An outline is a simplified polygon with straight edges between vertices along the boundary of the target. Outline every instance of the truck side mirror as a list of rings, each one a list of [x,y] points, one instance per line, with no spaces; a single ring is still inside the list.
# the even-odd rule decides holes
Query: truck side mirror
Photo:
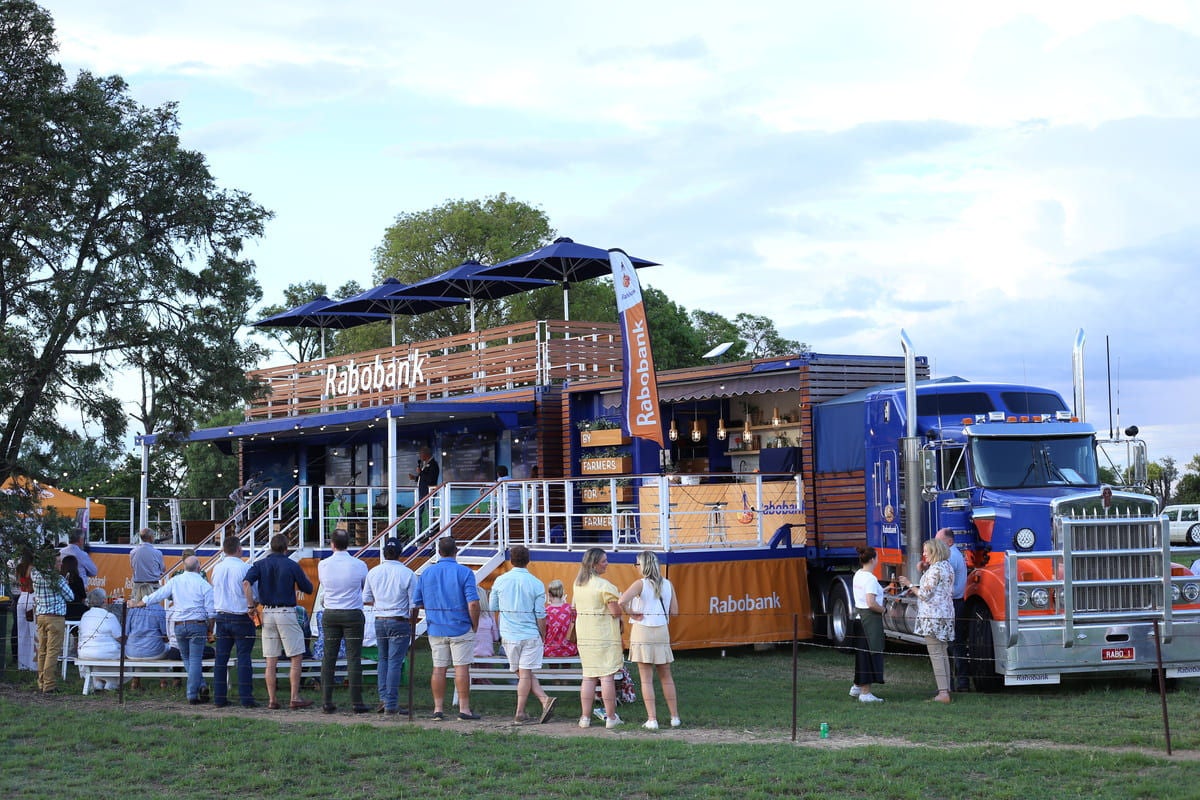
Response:
[[[1131,452],[1130,463],[1132,483],[1136,486],[1140,487],[1148,485],[1148,456],[1145,442],[1140,440],[1130,440],[1128,444]]]
[[[935,495],[938,487],[937,472],[937,452],[932,450],[923,450],[921,453],[921,468],[922,492],[927,499]]]

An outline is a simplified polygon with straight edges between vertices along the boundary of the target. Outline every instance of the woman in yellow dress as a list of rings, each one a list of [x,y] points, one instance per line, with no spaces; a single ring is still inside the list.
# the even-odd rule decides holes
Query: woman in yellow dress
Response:
[[[582,729],[590,726],[597,681],[599,681],[606,715],[606,729],[612,729],[623,723],[616,712],[616,696],[614,676],[623,666],[623,659],[619,622],[622,612],[618,602],[620,594],[615,585],[602,577],[608,566],[607,554],[600,548],[592,548],[586,551],[575,582],[574,605],[577,615],[576,623],[577,641],[583,676],[580,693],[582,714],[578,724]]]

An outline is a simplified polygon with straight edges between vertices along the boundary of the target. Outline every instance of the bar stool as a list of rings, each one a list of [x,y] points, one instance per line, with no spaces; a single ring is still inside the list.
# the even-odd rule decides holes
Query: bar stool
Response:
[[[703,504],[710,509],[707,522],[707,544],[713,544],[717,542],[728,544],[725,515],[721,512],[729,504],[725,501],[716,501]]]

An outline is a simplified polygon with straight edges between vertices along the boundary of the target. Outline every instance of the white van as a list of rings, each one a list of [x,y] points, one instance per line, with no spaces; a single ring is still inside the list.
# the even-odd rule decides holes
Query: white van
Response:
[[[1170,520],[1170,540],[1172,544],[1183,544],[1193,547],[1200,546],[1200,504],[1189,504],[1187,505],[1173,505],[1165,507],[1162,512]]]

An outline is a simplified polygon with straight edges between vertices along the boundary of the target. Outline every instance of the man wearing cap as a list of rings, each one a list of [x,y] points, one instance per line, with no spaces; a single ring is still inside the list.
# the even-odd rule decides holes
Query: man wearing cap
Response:
[[[530,692],[537,697],[543,708],[537,722],[544,723],[550,719],[555,701],[547,695],[533,671],[541,668],[544,650],[546,593],[544,585],[527,570],[531,554],[524,545],[514,545],[510,550],[510,562],[513,568],[498,577],[493,584],[490,611],[495,614],[511,670],[518,674],[517,701],[514,722],[520,725],[533,720],[525,711]]]
[[[434,702],[433,720],[445,720],[443,708],[446,686],[446,671],[452,664],[455,669],[455,686],[458,696],[459,720],[477,720],[481,717],[470,709],[470,672],[480,611],[480,603],[474,574],[469,568],[456,562],[457,547],[453,537],[447,536],[438,540],[439,560],[425,569],[419,578],[414,596],[414,605],[425,609],[433,664],[431,686]]]
[[[341,642],[346,642],[346,657],[352,707],[353,713],[364,713],[372,710],[362,702],[362,678],[361,655],[365,625],[363,609],[363,589],[368,571],[364,562],[348,554],[349,536],[347,530],[336,529],[331,538],[332,554],[318,564],[318,574],[324,597],[323,628],[323,654],[321,672],[323,702],[322,711],[327,714],[337,711],[332,698],[336,662]]]
[[[175,575],[163,586],[141,600],[130,600],[129,607],[136,608],[172,599],[175,613],[175,636],[187,673],[187,684],[186,691],[188,702],[193,705],[206,701],[209,693],[202,674],[202,658],[205,645],[212,628],[215,613],[212,586],[201,576],[199,559],[193,555],[183,560],[183,571]]]
[[[399,561],[402,550],[399,540],[391,539],[384,545],[382,561],[368,572],[363,595],[363,604],[375,606],[375,629],[378,651],[378,691],[380,704],[376,711],[387,715],[408,714],[408,709],[401,709],[398,704],[399,687],[405,658],[410,644],[412,625],[415,621],[413,599],[416,583],[414,572]]]
[[[313,593],[313,585],[301,567],[287,556],[289,541],[285,534],[279,533],[271,537],[270,554],[251,565],[242,582],[243,592],[248,608],[256,607],[253,592],[257,587],[258,599],[264,606],[262,617],[262,647],[266,665],[264,676],[268,692],[268,708],[275,710],[280,708],[276,688],[277,663],[281,653],[290,659],[290,708],[294,710],[311,706],[313,701],[300,698],[302,660],[305,649],[305,637],[296,615],[297,592]]]

